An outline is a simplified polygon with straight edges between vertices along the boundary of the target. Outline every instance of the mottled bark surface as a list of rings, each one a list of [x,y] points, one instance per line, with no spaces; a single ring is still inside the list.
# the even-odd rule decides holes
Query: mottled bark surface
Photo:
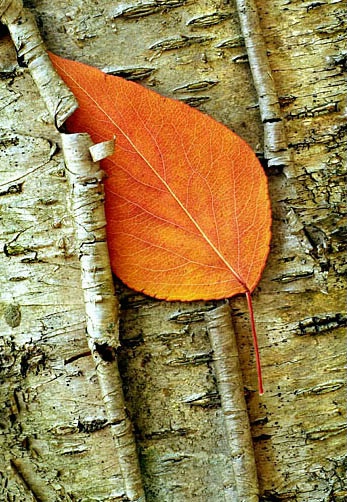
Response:
[[[261,26],[293,160],[291,168],[265,167],[269,177],[274,217],[272,251],[262,281],[253,296],[263,368],[265,395],[258,396],[251,337],[245,298],[231,299],[232,319],[238,342],[254,445],[262,501],[344,501],[347,496],[346,468],[345,365],[346,314],[344,302],[345,230],[342,176],[345,171],[345,102],[344,3],[334,0],[323,2],[257,0]],[[12,43],[3,28],[0,43],[0,201],[1,207],[0,304],[1,450],[0,499],[6,501],[126,501],[121,473],[84,332],[86,327],[76,241],[67,203],[67,185],[58,135],[27,68],[18,65]],[[263,158],[263,127],[234,2],[194,1],[99,2],[33,0],[25,3],[35,16],[50,51],[141,82],[165,95],[181,99],[220,120],[246,139]],[[221,302],[169,303],[154,301],[117,285],[121,301],[121,346],[119,357],[127,406],[134,423],[148,502],[233,501],[235,482],[204,313]]]

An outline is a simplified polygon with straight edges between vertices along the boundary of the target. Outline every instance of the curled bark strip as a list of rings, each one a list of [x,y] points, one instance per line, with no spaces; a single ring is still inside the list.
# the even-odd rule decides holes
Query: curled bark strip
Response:
[[[18,53],[18,56],[23,58],[28,67],[51,116],[55,121],[58,129],[77,107],[77,102],[74,96],[65,84],[56,73],[46,52],[44,44],[37,27],[35,18],[28,10],[24,8],[20,0],[0,0],[0,19],[2,23],[6,24]]]
[[[285,126],[281,114],[280,106],[267,55],[267,50],[261,29],[255,0],[236,0],[237,7],[242,31],[247,51],[250,66],[258,98],[260,112],[262,121],[264,125],[264,153],[270,167],[271,166],[291,166],[291,157],[288,148]]]
[[[257,502],[259,492],[255,460],[248,415],[244,394],[243,384],[235,335],[232,325],[229,305],[227,301],[223,305],[205,313],[210,341],[212,348],[217,382],[221,400],[227,434],[232,456],[232,461],[235,477],[237,497],[233,498],[233,502]]]
[[[115,294],[107,247],[105,228],[106,224],[103,203],[104,195],[102,181],[103,174],[98,164],[93,162],[89,150],[93,143],[88,134],[62,134],[63,149],[71,190],[71,209],[75,222],[79,256],[81,264],[82,285],[87,319],[87,339],[94,361],[104,404],[117,451],[125,485],[125,491],[129,501],[144,501],[145,499],[133,430],[131,421],[127,414],[118,366],[116,349],[118,345],[118,318],[119,306]],[[104,151],[105,156],[109,151],[110,146],[107,141]],[[103,156],[99,151],[98,158]]]
[[[113,154],[114,152],[114,139],[100,143],[98,143],[90,147],[89,149],[93,162],[97,162]]]

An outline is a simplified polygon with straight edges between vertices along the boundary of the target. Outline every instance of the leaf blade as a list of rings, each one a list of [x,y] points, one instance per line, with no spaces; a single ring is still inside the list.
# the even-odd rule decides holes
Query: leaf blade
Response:
[[[108,237],[112,266],[116,274],[131,287],[156,297],[171,300],[218,299],[252,291],[260,279],[269,252],[271,216],[266,177],[252,150],[244,141],[221,124],[182,103],[158,95],[136,84],[116,77],[107,76],[95,69],[51,55],[52,60],[60,74],[77,96],[81,106],[68,122],[70,132],[85,131],[90,133],[94,141],[103,141],[117,134],[116,155],[104,161],[103,166],[109,177],[106,183],[106,212],[108,224]]]

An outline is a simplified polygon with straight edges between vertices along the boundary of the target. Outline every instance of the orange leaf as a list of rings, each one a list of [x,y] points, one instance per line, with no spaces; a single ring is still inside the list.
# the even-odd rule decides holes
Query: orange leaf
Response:
[[[116,134],[116,148],[113,156],[102,161],[108,177],[105,184],[108,243],[112,267],[116,275],[132,288],[158,298],[170,300],[222,299],[241,293],[246,293],[251,316],[255,347],[257,352],[254,322],[250,295],[260,279],[269,252],[271,215],[266,176],[253,151],[240,137],[208,116],[180,102],[163,97],[135,83],[116,77],[107,75],[92,67],[51,55],[52,62],[60,75],[77,97],[80,107],[67,122],[68,132],[88,132],[95,142],[106,141]],[[257,364],[260,373],[258,353]]]
[[[116,77],[107,75],[92,67],[50,55],[56,69],[78,99],[80,107],[67,122],[68,132],[88,132],[96,143],[116,136],[116,150],[113,156],[103,161],[103,166],[108,176],[106,183],[106,213],[108,225],[108,240],[113,270],[130,287],[160,299],[175,300],[220,299],[253,290],[259,281],[269,251],[271,216],[266,177],[260,164],[250,147],[237,135],[208,116],[178,101],[166,98],[135,83]]]

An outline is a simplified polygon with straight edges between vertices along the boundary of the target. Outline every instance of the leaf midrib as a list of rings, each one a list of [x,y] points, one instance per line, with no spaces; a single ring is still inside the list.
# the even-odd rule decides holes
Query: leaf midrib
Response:
[[[196,228],[211,248],[230,271],[241,285],[245,288],[245,292],[249,292],[249,289],[243,280],[233,267],[208,237],[199,224],[193,217],[169,185],[156,170],[152,165],[136,146],[131,139],[120,126],[114,122],[112,118],[99,104],[87,90],[83,87],[70,75],[66,71],[60,67],[61,69],[75,84],[94,104],[122,134],[127,140],[134,150],[142,159],[154,174],[161,182],[179,206]],[[107,75],[105,75],[106,79]]]

